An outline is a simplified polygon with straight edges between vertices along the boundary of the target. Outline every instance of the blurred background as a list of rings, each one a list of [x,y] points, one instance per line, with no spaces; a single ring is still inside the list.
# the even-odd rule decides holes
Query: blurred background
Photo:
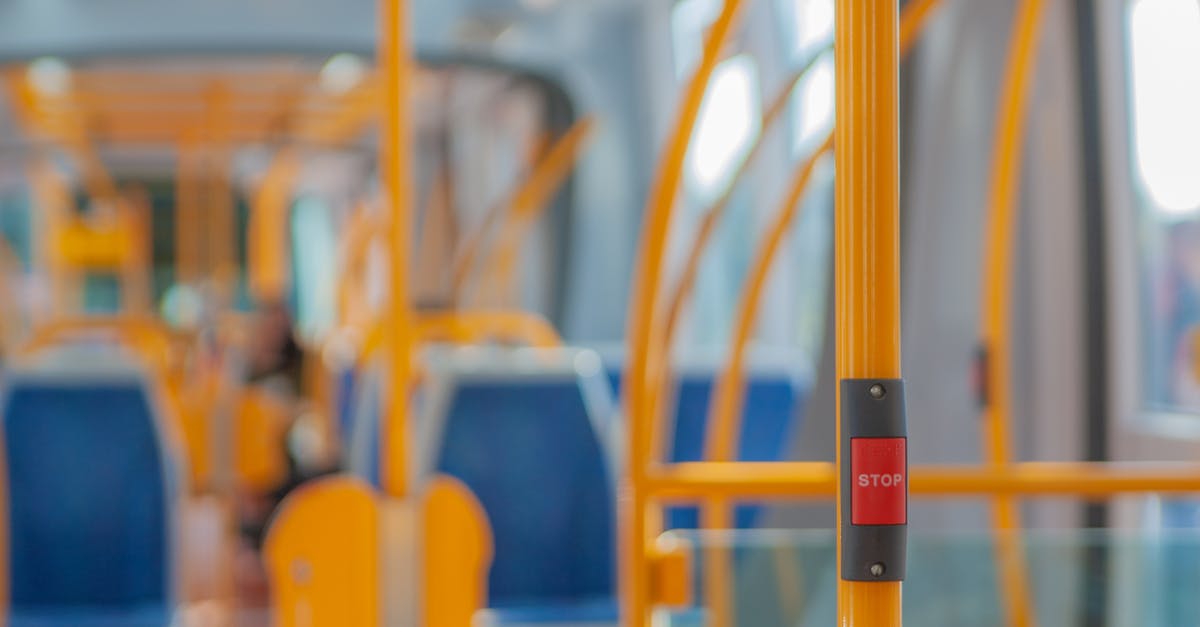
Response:
[[[622,381],[634,347],[627,338],[645,214],[672,132],[690,137],[666,238],[660,302],[669,382],[658,415],[667,417],[663,459],[686,462],[710,457],[714,400],[732,361],[742,369],[733,461],[834,461],[833,160],[822,145],[834,124],[834,0],[747,0],[710,73],[694,125],[677,124],[720,0],[416,0],[406,5],[407,188],[386,188],[390,67],[379,64],[380,6],[364,0],[0,0],[0,342],[7,527],[9,625],[395,624],[395,600],[386,619],[281,619],[279,581],[309,585],[292,546],[316,546],[280,522],[281,503],[319,478],[349,478],[387,494],[390,433],[405,431],[414,487],[436,474],[455,477],[475,500],[487,528],[481,624],[616,624],[618,487],[624,468]],[[1036,16],[1020,118],[1009,293],[1011,461],[1190,462],[1200,457],[1200,9],[1197,0],[909,0],[900,9],[921,22],[900,67],[901,277],[911,464],[975,464],[987,458],[988,349],[980,340],[997,166],[996,148],[1022,15]],[[1022,502],[1019,519],[1037,620],[1048,625],[1198,625],[1200,499],[1134,494],[1093,502],[1067,496]],[[734,563],[696,561],[686,609],[661,615],[666,624],[729,624],[705,603],[705,569],[729,568],[734,625],[821,625],[833,622],[833,502],[741,505],[727,533],[705,531],[695,508],[669,508],[664,523],[685,545],[733,550]],[[909,620],[914,625],[1015,625],[996,574],[989,499],[912,501]],[[412,379],[398,379],[389,357],[394,335],[412,342]],[[407,269],[406,331],[394,327],[395,270]],[[390,229],[402,196],[410,227],[402,247]],[[780,237],[757,288],[751,279],[774,231]],[[406,526],[405,547],[437,544]]]

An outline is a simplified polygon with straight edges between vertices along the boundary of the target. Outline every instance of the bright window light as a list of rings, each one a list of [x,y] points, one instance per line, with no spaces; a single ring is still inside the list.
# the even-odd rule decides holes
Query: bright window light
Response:
[[[781,0],[782,4],[780,8],[794,58],[802,59],[814,54],[817,49],[827,46],[833,40],[835,25],[834,0]]]
[[[821,57],[797,85],[792,97],[793,116],[793,154],[800,154],[812,150],[832,130],[834,119],[834,61],[832,52],[827,52]]]
[[[757,69],[752,57],[743,54],[726,61],[716,68],[704,98],[688,158],[688,169],[695,191],[706,196],[723,186],[736,163],[745,156],[750,144],[760,130],[760,112]]]
[[[336,233],[329,210],[323,202],[314,198],[307,197],[300,200],[293,209],[293,262],[295,266],[297,297],[297,321],[300,333],[305,337],[314,340],[322,337],[333,325],[336,313],[337,251]]]
[[[1130,23],[1133,120],[1137,169],[1148,194],[1158,209],[1166,215],[1180,216],[1200,211],[1200,70],[1200,3],[1195,0],[1137,0],[1131,6]]]

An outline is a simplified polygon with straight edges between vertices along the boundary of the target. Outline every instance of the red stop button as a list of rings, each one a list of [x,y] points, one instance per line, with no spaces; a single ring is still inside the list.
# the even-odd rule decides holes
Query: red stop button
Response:
[[[907,477],[906,438],[851,438],[851,522],[855,525],[898,525],[907,523]]]

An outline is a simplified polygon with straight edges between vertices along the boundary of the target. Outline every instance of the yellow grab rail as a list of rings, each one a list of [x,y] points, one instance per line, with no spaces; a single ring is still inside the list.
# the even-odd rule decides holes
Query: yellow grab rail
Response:
[[[987,464],[1003,468],[1012,461],[1010,420],[1011,382],[1010,378],[1011,302],[1016,204],[1024,143],[1026,109],[1044,2],[1040,0],[1023,0],[1018,6],[1012,33],[993,146],[993,166],[985,230],[989,235],[984,247],[981,337],[985,362],[986,404],[983,411],[984,450]],[[998,533],[996,546],[1000,585],[1006,611],[1006,623],[1011,627],[1027,627],[1034,623],[1023,550],[1016,535],[1008,532],[1020,527],[1020,515],[1016,501],[1001,497],[993,503],[993,524]]]
[[[799,203],[819,157],[832,148],[832,132],[817,150],[799,165],[792,184],[765,235],[765,244],[759,248],[749,271],[737,309],[736,320],[729,358],[717,382],[707,421],[706,459],[710,461],[732,461],[736,448],[745,387],[745,355],[757,318],[768,275],[782,243],[799,210]],[[665,346],[669,349],[671,325],[679,314],[683,297],[693,280],[701,251],[711,233],[713,221],[709,221],[711,214],[706,216],[669,309],[668,330]],[[940,0],[925,0],[908,6],[900,19],[899,54],[904,56],[911,48]],[[707,594],[719,607],[713,609],[719,621],[728,614],[723,602],[728,584],[722,564],[718,563],[715,567],[708,570]],[[706,502],[704,524],[710,528],[724,528],[730,525],[730,512],[724,499],[714,498]],[[725,555],[720,553],[709,556],[717,562],[723,562]],[[715,207],[721,207],[728,202],[729,189],[726,195]],[[771,107],[781,106],[779,100]]]
[[[556,140],[511,197],[498,207],[495,219],[500,221],[498,234],[490,256],[484,251],[486,235],[481,229],[469,238],[455,266],[454,275],[455,302],[461,303],[468,279],[475,266],[491,269],[492,279],[490,283],[499,294],[505,294],[510,285],[519,245],[525,233],[573,168],[597,125],[593,117],[588,116],[580,119]],[[489,228],[491,220],[485,219],[482,227]]]
[[[895,379],[901,376],[900,343],[900,254],[898,138],[898,9],[896,0],[836,0],[835,67],[836,100],[835,263],[836,358],[838,379]],[[840,557],[845,549],[840,532],[843,507],[838,507],[838,551],[839,557],[838,614],[841,627],[898,627],[901,623],[901,583],[850,581],[841,578]],[[839,394],[837,441],[841,442],[841,406]],[[843,494],[838,483],[838,502],[846,503],[851,495]],[[839,473],[843,471],[841,449],[838,445]]]
[[[928,498],[994,497],[998,495],[1036,498],[1067,497],[1109,498],[1130,493],[1200,493],[1200,463],[1178,463],[1020,462],[1003,467],[972,465],[913,465],[909,474],[910,491],[912,495]],[[647,476],[648,491],[656,498],[673,502],[692,502],[715,495],[731,498],[785,500],[827,499],[836,496],[837,466],[827,462],[682,462],[661,467]]]
[[[657,344],[663,322],[656,302],[671,215],[681,180],[683,163],[709,80],[743,3],[739,0],[726,0],[707,36],[699,66],[689,82],[654,179],[643,216],[639,254],[630,304],[628,343],[630,361],[625,380],[625,405],[629,422],[627,464],[624,480],[629,497],[621,502],[621,533],[623,552],[620,571],[622,624],[639,627],[648,625],[650,598],[649,549],[661,525],[651,521],[650,502],[644,486],[644,477],[655,456],[650,449],[655,421],[651,390],[657,389],[661,365],[666,360]]]
[[[756,136],[746,154],[731,174],[721,194],[705,211],[700,221],[691,249],[667,302],[665,329],[662,343],[667,350],[673,345],[675,333],[684,305],[690,296],[696,280],[703,254],[716,230],[718,224],[730,204],[740,182],[750,170],[765,143],[765,139],[786,108],[797,85],[821,56],[815,55],[788,79],[775,95],[763,113],[760,122],[760,131]]]
[[[295,149],[284,148],[273,160],[253,196],[248,229],[248,280],[251,293],[261,302],[280,302],[285,296],[290,280],[290,244],[288,234],[291,204],[291,188],[300,170],[300,161]]]
[[[538,348],[554,348],[562,345],[562,340],[551,324],[543,318],[535,314],[508,311],[478,312],[463,311],[419,315],[417,321],[417,333],[422,342],[449,341],[462,344],[475,344],[489,340],[505,342],[515,342]]]
[[[594,118],[584,117],[578,121],[551,148],[544,159],[545,167],[539,167],[517,195],[500,229],[490,260],[485,260],[484,268],[492,268],[491,285],[498,299],[506,299],[511,293],[520,244],[529,229],[548,205],[553,195],[573,169],[596,126]]]
[[[380,40],[378,66],[382,69],[384,86],[382,133],[380,144],[380,168],[389,211],[388,230],[389,283],[387,325],[389,378],[384,449],[381,477],[386,494],[399,498],[407,496],[410,490],[408,441],[409,393],[412,374],[412,355],[414,343],[411,306],[409,296],[409,252],[411,248],[411,193],[413,186],[410,158],[411,142],[409,90],[412,74],[407,3],[403,0],[381,0],[380,5]]]
[[[798,205],[818,157],[831,148],[834,134],[830,133],[820,147],[797,168],[793,176],[793,183],[764,236],[765,244],[759,247],[750,267],[736,311],[734,335],[730,345],[728,358],[715,387],[715,396],[710,405],[706,442],[710,453],[707,457],[710,461],[723,461],[736,449],[745,384],[745,355],[760,308],[767,277],[780,249],[784,237],[795,221],[799,209]],[[902,58],[915,44],[940,0],[924,0],[907,5],[900,18],[899,53]],[[695,245],[702,246],[704,242],[698,240]]]

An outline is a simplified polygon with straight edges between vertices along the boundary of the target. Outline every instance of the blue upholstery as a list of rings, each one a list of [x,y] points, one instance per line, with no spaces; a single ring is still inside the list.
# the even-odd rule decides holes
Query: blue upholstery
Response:
[[[784,459],[793,433],[797,429],[805,391],[789,372],[783,370],[751,371],[748,376],[738,455],[738,461],[778,461]],[[682,376],[677,391],[674,429],[669,458],[671,462],[702,461],[704,454],[704,440],[707,427],[710,397],[713,391],[716,372],[690,372]],[[668,509],[665,520],[667,529],[695,529],[699,523],[698,509],[694,507],[674,507]],[[756,526],[760,506],[744,505],[736,508],[735,521],[737,528],[751,528]],[[615,393],[619,396],[622,373],[610,367],[606,375]]]
[[[2,413],[7,467],[12,625],[162,625],[173,595],[169,506],[179,483],[167,471],[156,423],[144,386],[134,377],[113,382],[86,382],[66,380],[16,379],[9,385]]]
[[[615,624],[620,616],[616,599],[612,597],[600,598],[602,599],[585,600],[548,606],[528,607],[513,607],[495,610],[490,613],[497,625],[532,625],[536,624],[571,625],[600,623],[607,624]]]
[[[340,435],[343,441],[349,441],[351,437],[352,427],[357,407],[358,378],[356,369],[352,367],[343,370],[337,374],[336,381],[335,405],[334,410],[337,417],[337,423]]]
[[[14,612],[10,617],[7,627],[164,627],[171,624],[172,617],[170,611],[162,605],[156,604],[150,607],[115,610],[108,608],[93,608],[87,607],[66,609]]]
[[[594,611],[594,602],[609,603],[615,594],[614,493],[607,460],[579,382],[573,371],[542,376],[458,381],[450,397],[436,466],[439,471],[459,478],[474,492],[487,512],[494,536],[494,559],[489,578],[489,606],[514,612],[551,613],[560,619]]]

